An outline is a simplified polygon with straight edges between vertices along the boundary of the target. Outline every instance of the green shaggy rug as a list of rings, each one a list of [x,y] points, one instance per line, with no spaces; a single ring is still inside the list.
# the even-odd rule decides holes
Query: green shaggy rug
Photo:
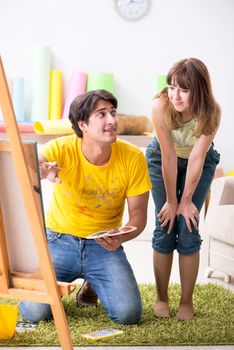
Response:
[[[123,326],[116,324],[107,318],[104,310],[101,305],[95,308],[78,309],[75,305],[75,291],[71,296],[64,298],[64,304],[71,333],[74,346],[88,346],[92,345],[113,346],[121,346],[126,345],[130,346],[165,345],[201,345],[234,344],[234,293],[222,287],[213,284],[197,285],[194,294],[194,304],[196,315],[192,321],[178,321],[175,317],[178,308],[180,292],[180,286],[176,284],[170,285],[169,291],[170,295],[171,317],[168,319],[158,319],[153,316],[153,310],[155,298],[155,285],[140,285],[140,289],[143,303],[143,316],[139,325]],[[59,344],[53,321],[41,321],[38,325],[35,330],[25,333],[16,333],[14,337],[9,340],[0,340],[0,346],[58,346]],[[99,340],[95,342],[85,339],[80,335],[97,330],[112,328],[123,330],[123,334],[110,338]],[[9,303],[18,303],[7,299],[0,299],[0,304]]]

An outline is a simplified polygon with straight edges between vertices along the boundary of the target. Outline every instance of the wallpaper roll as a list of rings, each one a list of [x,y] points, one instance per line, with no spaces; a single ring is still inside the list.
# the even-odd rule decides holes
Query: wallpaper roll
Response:
[[[13,82],[11,78],[8,78],[7,80],[9,92],[11,97],[12,97]]]
[[[34,126],[34,130],[37,134],[46,135],[66,135],[73,134],[74,132],[71,125],[69,119],[62,119],[58,120],[50,120],[38,121],[34,123],[33,128]]]
[[[150,125],[150,120],[148,117],[144,116],[128,115],[119,114],[117,115],[118,119],[118,126],[117,131],[118,135],[140,135],[144,134],[144,133],[152,130],[151,123]]]
[[[61,119],[62,115],[62,71],[60,70],[51,70],[50,75],[50,80],[49,101],[49,116],[48,116],[50,120],[59,119]]]
[[[70,106],[75,97],[76,97],[82,94],[86,91],[87,75],[86,73],[79,71],[74,71],[72,74],[69,84],[68,91],[65,102],[64,107],[62,118],[68,118]]]
[[[17,125],[20,133],[34,133],[33,123],[32,125],[32,123],[24,122],[18,122]],[[0,123],[0,132],[6,132],[6,128],[4,123]]]
[[[225,176],[234,176],[234,170],[231,170],[226,173],[225,174]],[[224,176],[224,175],[220,175],[223,176]]]
[[[18,78],[14,78],[12,84],[12,97],[14,110],[17,121],[23,121],[24,119],[24,78],[20,77],[16,77]]]
[[[99,89],[103,89],[109,91],[110,93],[114,93],[114,76],[112,73],[92,72],[88,74],[87,87],[87,91],[89,91]]]
[[[32,82],[32,106],[31,117],[32,121],[40,120],[44,120],[48,119],[49,95],[50,69],[51,71],[51,54],[49,46],[35,46],[33,49],[33,59]]]
[[[7,81],[8,85],[8,89],[11,97],[12,97],[12,79],[9,79],[8,77]],[[3,121],[4,119],[1,108],[0,106],[0,121]]]
[[[158,75],[156,79],[156,92],[158,92],[163,89],[163,88],[167,86],[166,77],[166,75]]]

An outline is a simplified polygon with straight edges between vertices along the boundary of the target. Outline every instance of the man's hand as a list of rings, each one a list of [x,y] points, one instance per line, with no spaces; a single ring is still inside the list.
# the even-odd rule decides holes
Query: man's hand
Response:
[[[109,251],[114,251],[120,247],[123,242],[122,237],[122,235],[115,236],[111,237],[106,235],[100,238],[95,239],[95,241],[101,245],[104,248]]]
[[[50,162],[40,161],[40,173],[41,179],[47,179],[52,182],[54,182],[61,183],[62,181],[58,175],[58,171],[59,169],[57,165],[57,162]]]

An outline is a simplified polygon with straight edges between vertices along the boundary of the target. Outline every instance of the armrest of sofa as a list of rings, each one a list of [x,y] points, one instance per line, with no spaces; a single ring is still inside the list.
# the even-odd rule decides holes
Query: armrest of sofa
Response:
[[[211,193],[209,205],[208,210],[215,206],[226,205],[234,205],[234,177],[222,176],[224,177],[215,178],[212,182],[211,189]]]
[[[209,206],[207,212],[205,219],[203,231],[205,235],[206,234],[221,241],[234,245],[234,177],[221,177],[213,180],[211,187],[211,194]]]

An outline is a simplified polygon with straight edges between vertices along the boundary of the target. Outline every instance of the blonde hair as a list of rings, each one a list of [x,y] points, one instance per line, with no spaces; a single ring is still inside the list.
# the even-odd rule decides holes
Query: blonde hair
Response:
[[[168,85],[172,85],[177,84],[180,88],[189,90],[190,92],[189,111],[192,117],[197,121],[195,130],[194,131],[194,136],[198,138],[203,134],[206,135],[210,135],[218,126],[221,112],[220,108],[213,95],[211,85],[209,73],[203,62],[195,58],[188,58],[176,62],[168,72],[166,80]],[[178,129],[182,124],[182,117],[180,113],[176,111],[170,102],[168,96],[168,88],[163,88],[154,98],[164,98],[166,105],[166,123],[171,130]]]

